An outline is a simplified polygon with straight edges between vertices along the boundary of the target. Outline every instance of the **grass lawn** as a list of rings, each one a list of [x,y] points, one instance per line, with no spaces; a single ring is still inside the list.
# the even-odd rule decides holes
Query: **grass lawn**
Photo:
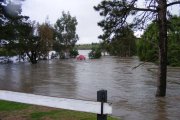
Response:
[[[85,113],[81,112],[72,111],[60,109],[51,108],[39,106],[30,105],[18,103],[13,102],[9,102],[0,100],[0,120],[96,120],[96,114]],[[119,119],[113,118],[109,116],[108,119],[109,120],[117,120]]]

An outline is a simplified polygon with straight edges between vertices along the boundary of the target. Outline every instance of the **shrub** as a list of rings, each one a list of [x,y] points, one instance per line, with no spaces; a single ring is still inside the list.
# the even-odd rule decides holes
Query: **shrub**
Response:
[[[89,58],[92,59],[97,59],[101,57],[102,55],[101,56],[101,52],[100,48],[92,48],[91,52],[88,54]]]
[[[78,50],[76,49],[71,49],[70,52],[70,57],[73,58],[75,58],[78,54],[79,56]]]
[[[0,48],[0,56],[13,56],[17,55],[16,51],[14,50],[9,50],[9,51],[3,48]]]

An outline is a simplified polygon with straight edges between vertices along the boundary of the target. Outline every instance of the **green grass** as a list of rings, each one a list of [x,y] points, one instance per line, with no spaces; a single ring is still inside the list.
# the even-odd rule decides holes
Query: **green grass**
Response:
[[[60,109],[51,108],[39,106],[30,105],[18,103],[13,102],[1,101],[0,99],[0,119],[5,119],[12,120],[16,119],[35,120],[97,120],[96,115],[97,114],[95,114],[80,112],[73,111]],[[118,120],[118,119],[108,116],[108,120]]]
[[[12,102],[4,101],[0,101],[0,111],[11,111],[18,110],[27,109],[30,105],[20,103]]]

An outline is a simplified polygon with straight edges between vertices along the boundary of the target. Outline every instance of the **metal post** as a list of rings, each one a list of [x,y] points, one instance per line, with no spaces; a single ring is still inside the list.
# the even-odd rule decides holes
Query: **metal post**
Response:
[[[101,102],[101,114],[97,114],[97,120],[107,120],[107,115],[103,114],[103,108],[104,110],[103,105],[104,104],[102,103],[107,102],[107,90],[101,90],[97,91],[97,101],[100,102]]]

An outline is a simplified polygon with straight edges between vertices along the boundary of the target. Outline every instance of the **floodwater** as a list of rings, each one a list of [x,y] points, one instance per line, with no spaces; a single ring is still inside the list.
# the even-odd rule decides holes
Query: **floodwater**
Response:
[[[84,61],[77,61],[76,59],[62,60],[58,60],[42,61],[35,65],[31,65],[30,63],[26,63],[8,64],[0,65],[0,89],[7,90],[23,92],[44,95],[80,99],[91,100],[96,101],[96,92],[101,89],[106,89],[108,92],[108,101],[112,103],[113,107],[113,115],[124,120],[179,120],[180,118],[180,68],[168,68],[167,87],[167,96],[164,98],[155,98],[156,86],[157,70],[157,66],[151,63],[147,63],[135,69],[132,68],[142,63],[136,58],[138,57],[122,58],[110,56],[104,56],[100,59],[94,59],[92,60],[88,59]],[[79,51],[83,54],[87,56],[87,51]]]

